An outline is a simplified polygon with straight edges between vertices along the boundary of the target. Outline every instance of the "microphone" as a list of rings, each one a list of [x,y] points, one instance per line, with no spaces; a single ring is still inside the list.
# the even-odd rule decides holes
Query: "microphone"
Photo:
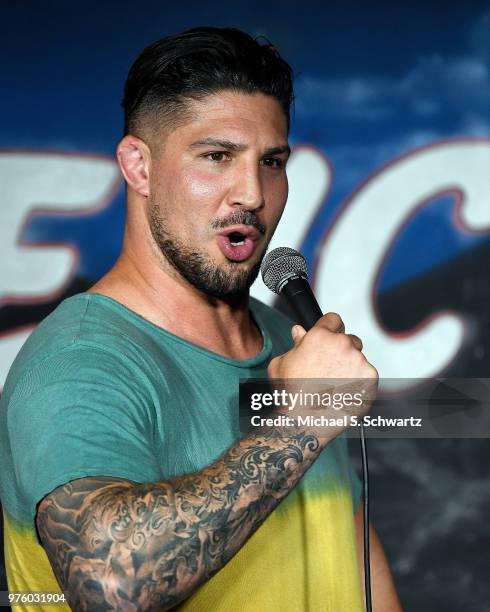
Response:
[[[269,289],[285,298],[293,313],[296,321],[308,331],[322,316],[322,312],[308,282],[308,272],[306,262],[303,256],[294,249],[286,247],[279,247],[268,253],[261,264],[261,272],[264,283]]]

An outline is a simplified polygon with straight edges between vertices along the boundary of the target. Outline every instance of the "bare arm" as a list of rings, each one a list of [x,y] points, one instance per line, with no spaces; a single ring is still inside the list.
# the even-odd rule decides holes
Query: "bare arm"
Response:
[[[237,443],[217,462],[199,473],[169,481],[142,484],[106,477],[91,477],[75,480],[49,494],[39,505],[37,523],[40,537],[62,589],[67,592],[70,606],[77,611],[91,610],[166,610],[180,602],[217,571],[233,556],[297,482],[318,455],[322,446],[315,437],[304,432],[298,432],[288,436],[272,431],[266,435],[247,438]]]
[[[402,607],[398,597],[393,577],[385,554],[381,543],[373,526],[370,524],[369,532],[370,542],[370,555],[372,602],[374,612],[402,612]],[[362,504],[361,502],[355,515],[358,557],[361,573],[362,587],[364,593],[364,558],[363,521]]]

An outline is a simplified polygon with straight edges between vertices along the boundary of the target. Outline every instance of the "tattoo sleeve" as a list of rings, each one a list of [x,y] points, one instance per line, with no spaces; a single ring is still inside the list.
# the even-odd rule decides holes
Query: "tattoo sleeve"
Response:
[[[137,611],[168,610],[190,595],[194,590],[227,563],[298,481],[319,454],[323,446],[314,435],[303,432],[285,433],[272,430],[265,434],[240,440],[212,465],[197,473],[165,481],[141,484],[109,477],[90,477],[74,480],[50,493],[40,503],[36,519],[39,535],[62,589],[67,592],[70,605],[76,611]]]

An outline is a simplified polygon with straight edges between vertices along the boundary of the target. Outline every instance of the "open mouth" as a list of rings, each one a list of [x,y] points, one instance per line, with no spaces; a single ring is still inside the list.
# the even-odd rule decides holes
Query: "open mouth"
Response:
[[[230,228],[222,232],[217,236],[218,244],[222,252],[229,260],[237,262],[246,261],[254,252],[261,236],[257,229],[251,226],[243,226]]]

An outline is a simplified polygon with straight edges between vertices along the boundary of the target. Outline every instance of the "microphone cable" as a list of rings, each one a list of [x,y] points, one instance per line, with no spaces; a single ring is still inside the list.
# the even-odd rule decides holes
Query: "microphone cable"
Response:
[[[364,553],[364,578],[365,594],[366,612],[372,612],[371,587],[370,564],[370,550],[369,527],[369,479],[368,462],[367,443],[364,430],[364,427],[361,423],[360,432],[361,458],[362,462],[362,489],[363,511],[363,531]]]

